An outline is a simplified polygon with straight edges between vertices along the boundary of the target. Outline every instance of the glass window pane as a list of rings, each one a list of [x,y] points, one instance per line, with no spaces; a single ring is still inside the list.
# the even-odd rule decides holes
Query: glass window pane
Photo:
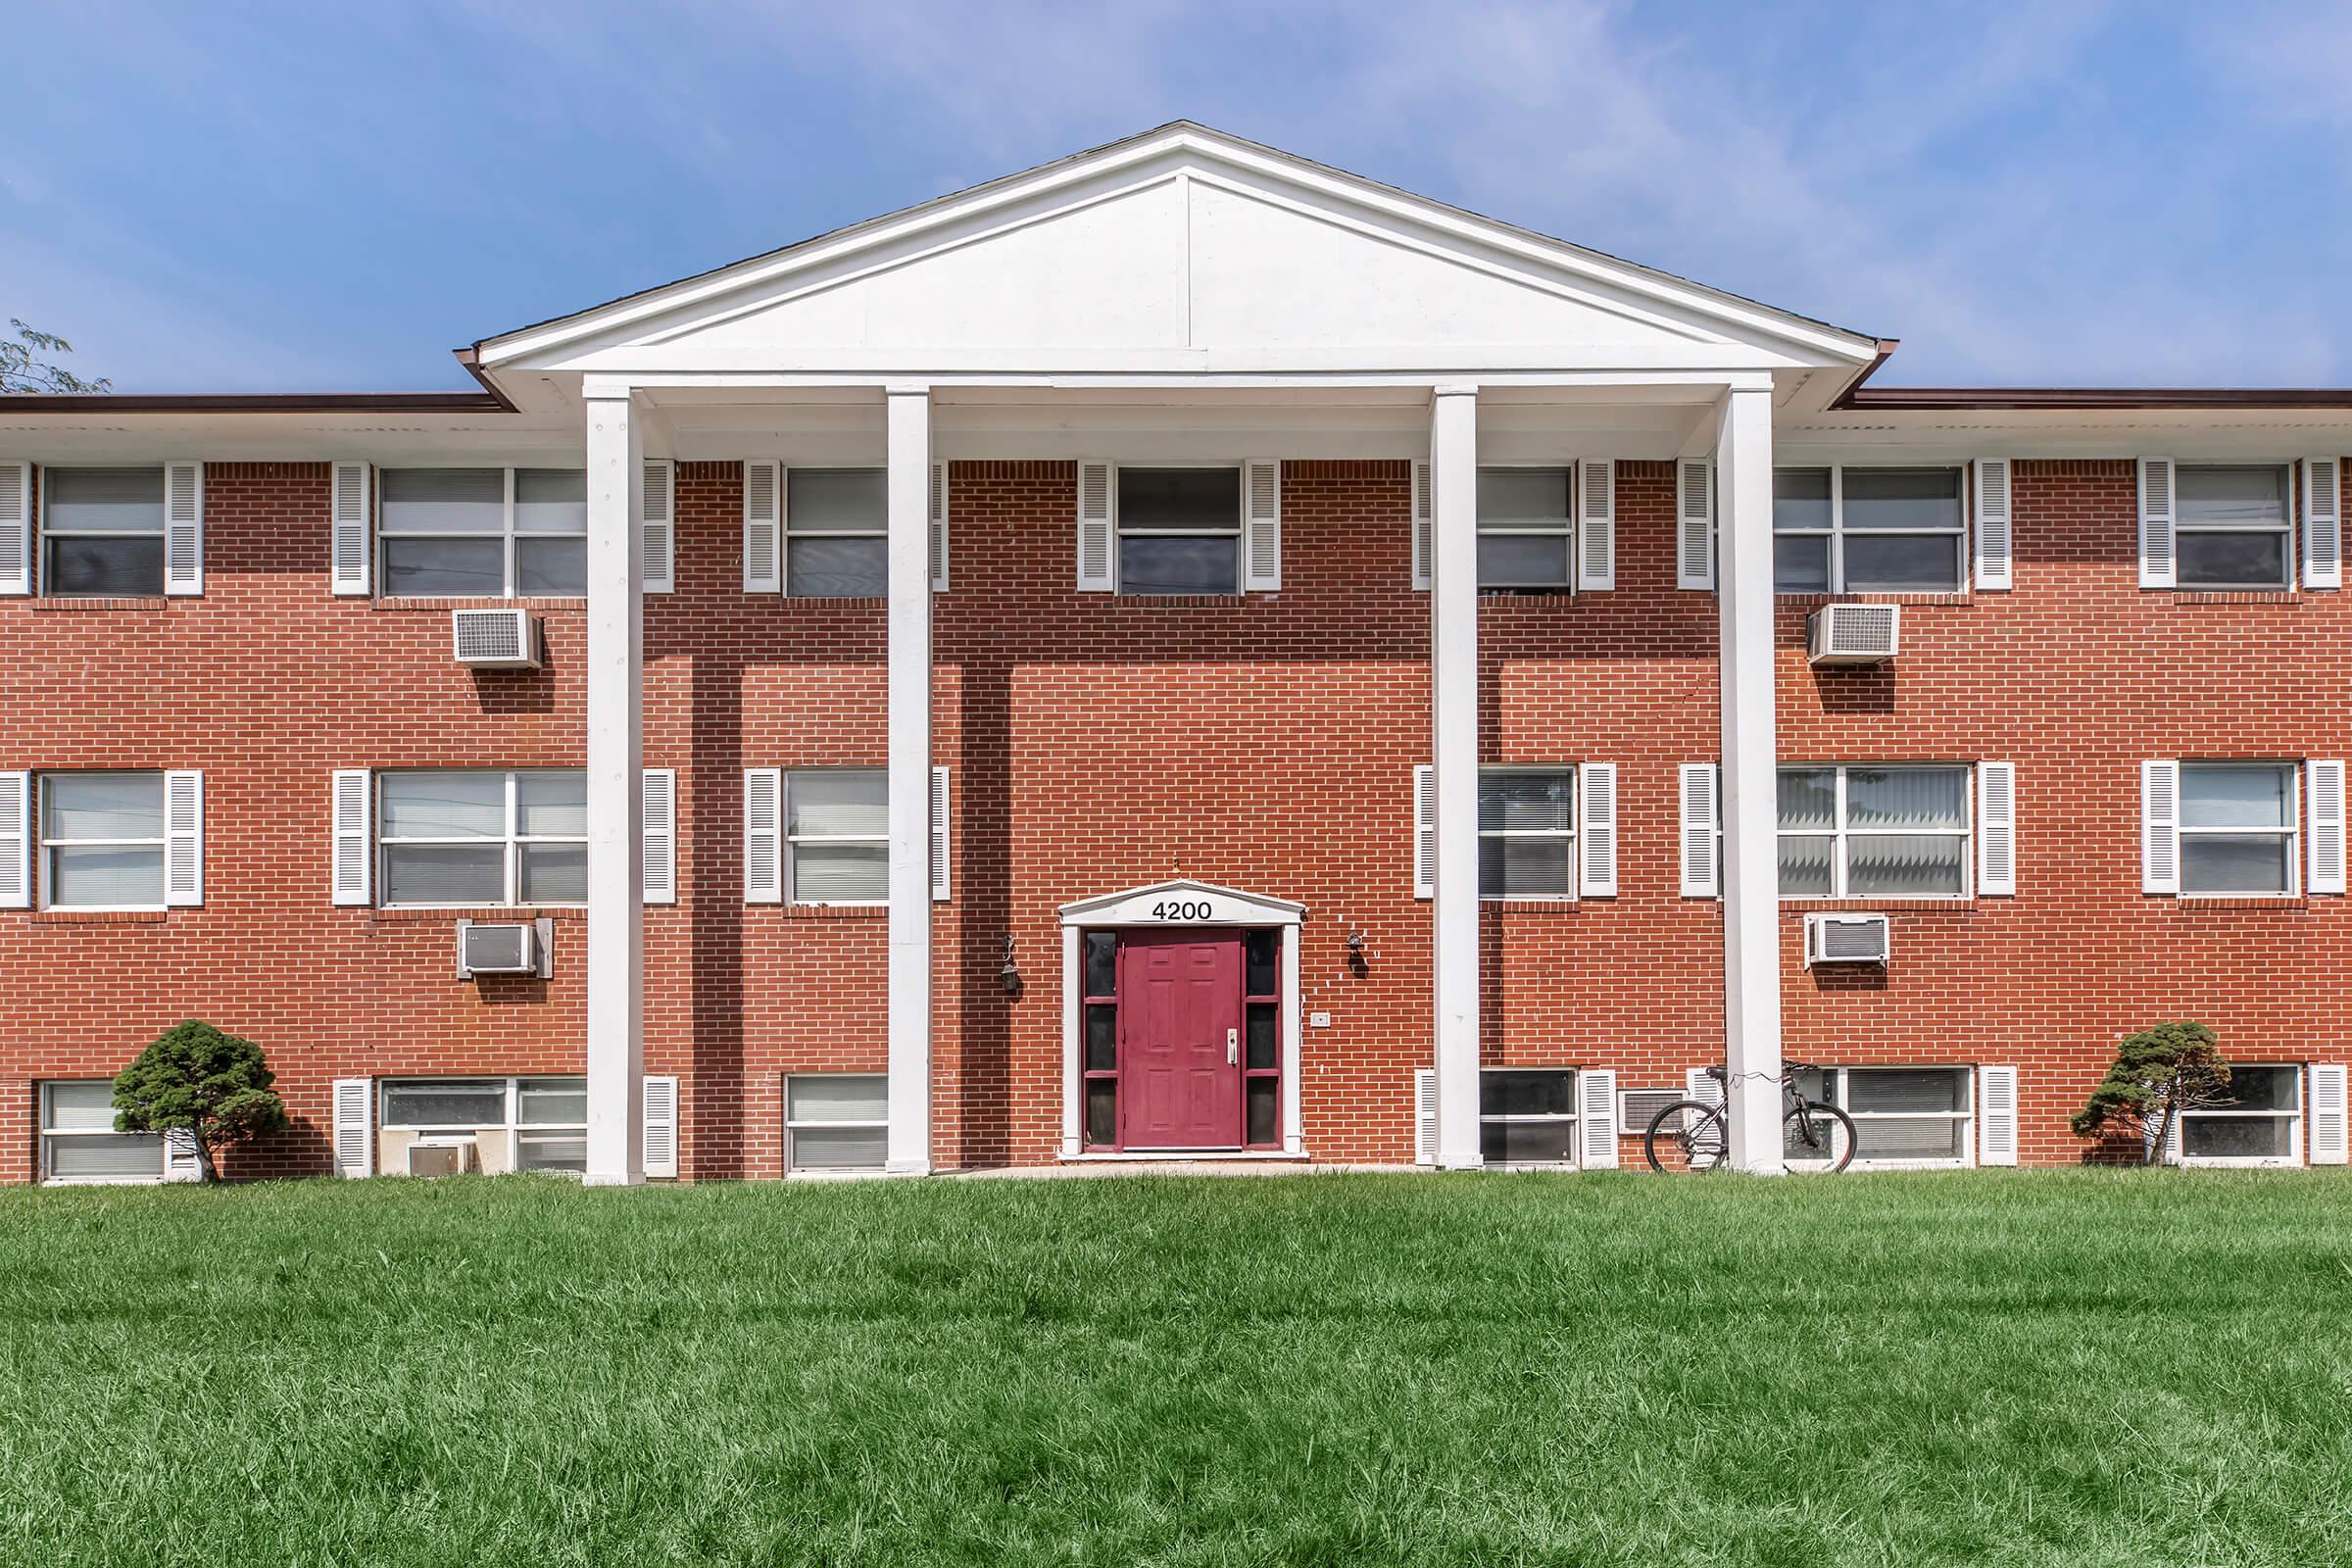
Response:
[[[48,1156],[48,1174],[51,1179],[95,1181],[133,1178],[161,1180],[163,1165],[163,1142],[161,1134],[112,1134],[45,1140]]]
[[[1245,938],[1245,991],[1250,996],[1275,996],[1279,988],[1278,965],[1281,936],[1277,931],[1262,930],[1248,933]]]
[[[584,596],[586,591],[585,539],[576,538],[526,538],[516,542],[516,593],[523,596]]]
[[[1843,544],[1843,591],[1851,593],[1872,592],[1956,592],[1960,586],[1960,542],[1957,535],[1865,535],[1848,533]]]
[[[1924,1120],[1865,1120],[1856,1122],[1856,1157],[1866,1159],[1959,1159],[1965,1157],[1966,1123],[1958,1118]]]
[[[1955,896],[1964,892],[1964,837],[1955,835],[1855,834],[1847,839],[1847,896],[1855,898]]]
[[[78,847],[50,850],[50,904],[60,907],[102,907],[157,906],[164,900],[162,849]]]
[[[584,533],[586,528],[585,486],[584,469],[518,468],[515,474],[515,503],[514,525],[517,532],[548,533]]]
[[[1836,772],[1829,768],[1784,768],[1778,771],[1778,826],[1783,829],[1830,829],[1836,825]]]
[[[1957,828],[1965,826],[1966,770],[1954,767],[1908,767],[1904,768],[1850,768],[1847,773],[1846,800],[1848,827],[1935,827]]]
[[[46,511],[41,522],[46,529],[63,531],[162,532],[164,521],[164,469],[159,467],[99,467],[47,469]]]
[[[520,849],[520,902],[527,905],[581,905],[587,901],[587,853],[585,845],[528,844]]]
[[[386,838],[501,838],[506,830],[506,779],[504,773],[483,771],[418,771],[385,773],[378,781],[382,835]]]
[[[1088,996],[1104,997],[1115,995],[1116,935],[1112,931],[1088,932],[1085,937],[1085,989]]]
[[[2233,827],[2285,827],[2291,824],[2292,768],[2272,764],[2200,764],[2181,768],[2181,820],[2185,828]]]
[[[878,531],[887,529],[887,470],[882,468],[817,468],[792,467],[787,470],[787,529],[791,533],[833,531]]]
[[[1238,537],[1127,536],[1122,538],[1119,549],[1121,593],[1140,595],[1217,595],[1238,593]]]
[[[519,1135],[516,1139],[517,1168],[524,1172],[583,1172],[585,1167],[585,1135]]]
[[[1477,543],[1478,577],[1481,587],[1564,586],[1567,582],[1568,542],[1566,536],[1534,536],[1480,534]]]
[[[2211,836],[2190,834],[2182,838],[2181,886],[2183,893],[2281,894],[2290,888],[2286,835],[2248,835]]]
[[[1962,524],[1961,470],[1956,467],[1916,467],[1861,468],[1849,467],[1843,470],[1843,526],[1847,529],[1958,530]]]
[[[2298,1108],[2301,1068],[2289,1065],[2254,1065],[2238,1064],[2232,1066],[2228,1109],[2238,1110],[2278,1109],[2290,1110]]]
[[[115,537],[48,537],[42,586],[47,594],[62,597],[154,597],[163,594],[164,545],[160,536]]]
[[[1116,1071],[1116,1010],[1114,1005],[1098,1004],[1088,1005],[1085,1010],[1086,1044],[1085,1070],[1099,1072]]]
[[[553,1077],[519,1081],[516,1093],[516,1120],[519,1125],[580,1125],[586,1121],[585,1079],[578,1077]]]
[[[887,1152],[887,1133],[885,1129],[797,1128],[790,1133],[793,1170],[878,1170],[884,1167]]]
[[[1238,467],[1147,468],[1120,466],[1117,471],[1119,526],[1123,529],[1234,529],[1239,527],[1240,472]]]
[[[43,1129],[58,1131],[112,1131],[116,1124],[116,1110],[113,1103],[114,1085],[108,1080],[51,1082],[46,1088]]]
[[[1571,1157],[1573,1121],[1527,1123],[1484,1122],[1481,1128],[1482,1153],[1490,1163],[1563,1163]]]
[[[1573,774],[1567,771],[1481,771],[1478,777],[1479,825],[1481,830],[1567,830],[1573,827]]]
[[[399,1081],[385,1085],[382,1120],[387,1127],[446,1127],[466,1129],[504,1126],[507,1120],[506,1085],[501,1080]]]
[[[1116,1118],[1116,1081],[1111,1079],[1092,1079],[1085,1085],[1086,1140],[1089,1147],[1113,1148],[1117,1141]]]
[[[1829,589],[1829,540],[1824,537],[1784,537],[1775,541],[1775,591],[1781,593],[1826,593]]]
[[[43,777],[43,795],[46,812],[42,834],[49,839],[163,839],[163,774],[151,771],[53,773]]]
[[[886,845],[865,843],[803,842],[795,845],[792,852],[793,885],[790,897],[795,903],[881,903],[887,900],[888,869]]]
[[[2260,589],[2282,588],[2286,581],[2286,536],[2282,533],[2202,533],[2182,531],[2176,536],[2177,579],[2182,586]]]
[[[1247,1144],[1254,1146],[1267,1146],[1279,1142],[1277,1127],[1278,1081],[1270,1078],[1251,1078],[1246,1083]]]
[[[380,471],[379,530],[385,533],[421,532],[475,532],[496,534],[504,531],[505,476],[502,468],[387,468]]]
[[[1774,525],[1777,530],[1805,529],[1828,529],[1831,525],[1831,471],[1825,468],[1776,468],[1774,475]]]
[[[2287,517],[2285,469],[2278,466],[2179,466],[2176,469],[2176,519],[2180,527],[2216,526],[2284,527]]]
[[[794,537],[787,544],[787,594],[794,598],[887,598],[887,541],[880,538],[816,537]]]
[[[572,769],[519,772],[515,779],[517,833],[524,837],[586,837],[585,772]]]
[[[1834,840],[1826,836],[1796,836],[1784,834],[1778,840],[1779,881],[1778,893],[1782,897],[1828,897],[1834,889],[1833,859]]]
[[[1495,467],[1477,470],[1477,515],[1479,522],[1565,522],[1571,514],[1569,468],[1563,467]]]
[[[1487,1070],[1480,1074],[1480,1113],[1486,1115],[1572,1114],[1575,1108],[1572,1072],[1565,1070]]]
[[[389,845],[384,849],[384,903],[432,906],[473,906],[499,905],[505,903],[504,847],[496,844],[479,845]]]
[[[1968,1073],[1963,1069],[1855,1069],[1846,1073],[1844,1107],[1853,1112],[1906,1112],[1960,1111],[1968,1108],[1967,1087]]]
[[[788,833],[794,835],[860,836],[883,837],[887,835],[887,773],[879,768],[795,771],[789,775]]]
[[[387,596],[503,597],[504,593],[504,544],[498,539],[404,538],[383,541],[384,592]]]
[[[2286,1117],[2201,1116],[2190,1114],[2182,1118],[2182,1151],[2185,1155],[2222,1158],[2284,1158],[2293,1156],[2292,1121]]]
[[[1572,838],[1544,836],[1541,837],[1482,837],[1480,841],[1480,889],[1482,897],[1501,898],[1552,899],[1569,897],[1574,891]]]
[[[881,1124],[887,1121],[887,1075],[796,1075],[788,1078],[788,1119],[794,1122],[842,1122]]]
[[[1275,1004],[1266,1003],[1249,1004],[1247,1010],[1247,1047],[1245,1065],[1250,1069],[1270,1069],[1276,1067],[1279,1045],[1278,1015]]]

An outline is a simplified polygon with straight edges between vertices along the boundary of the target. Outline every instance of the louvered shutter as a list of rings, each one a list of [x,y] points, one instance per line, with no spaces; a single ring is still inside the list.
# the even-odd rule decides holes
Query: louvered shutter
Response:
[[[197,596],[203,592],[203,464],[195,462],[176,462],[166,465],[165,485],[165,592],[167,596]]]
[[[2176,584],[2175,540],[2175,471],[2170,458],[2143,458],[2139,460],[2139,585],[2144,588],[2171,588]]]
[[[1690,1125],[1697,1120],[1690,1112],[1684,1112],[1685,1129],[1694,1134],[1690,1152],[1692,1163],[1705,1166],[1719,1162],[1726,1152],[1723,1146],[1728,1134],[1728,1117],[1711,1118],[1702,1127]],[[1688,1098],[1711,1106],[1722,1106],[1725,1099],[1725,1086],[1704,1067],[1687,1068],[1686,1087]]]
[[[2337,590],[2341,579],[2341,532],[2342,507],[2339,459],[2315,456],[2304,462],[2305,562],[2303,582],[2308,589]]]
[[[1274,459],[1253,459],[1244,466],[1244,511],[1245,591],[1275,591],[1281,588],[1281,462]]]
[[[2012,586],[2012,542],[2013,473],[2011,461],[2004,458],[1981,458],[1976,461],[1976,587],[1982,591],[2008,591]]]
[[[165,858],[165,904],[170,906],[199,906],[203,901],[203,776],[200,770],[167,770],[164,774],[166,849]]]
[[[780,903],[783,899],[783,772],[776,768],[752,768],[745,771],[745,900],[751,903]]]
[[[948,767],[940,766],[931,770],[929,805],[929,841],[931,897],[937,903],[950,898],[951,846],[950,780]]]
[[[371,1079],[363,1078],[336,1078],[332,1090],[333,1148],[337,1175],[346,1178],[364,1178],[372,1174],[374,1165],[372,1127],[373,1096]]]
[[[172,1129],[163,1133],[164,1156],[163,1180],[169,1183],[193,1183],[203,1181],[203,1168],[192,1134],[182,1129]]]
[[[2352,1138],[2352,1115],[2348,1115],[2348,1079],[2352,1079],[2352,1069],[2343,1063],[2311,1065],[2309,1072],[2310,1123],[2308,1159],[2312,1165],[2345,1165],[2352,1154],[2348,1150],[2348,1138]]]
[[[1579,1138],[1582,1168],[1589,1169],[1614,1169],[1620,1165],[1616,1120],[1617,1075],[1613,1069],[1580,1069],[1575,1077],[1579,1105]]]
[[[2338,760],[2307,761],[2308,856],[2308,891],[2314,894],[2340,894],[2346,891],[2345,761]]]
[[[1114,551],[1116,495],[1114,465],[1103,461],[1084,461],[1077,465],[1076,587],[1082,592],[1112,592],[1116,588]]]
[[[30,906],[32,882],[32,775],[25,770],[0,771],[0,908],[25,908]]]
[[[1724,1085],[1704,1067],[1694,1067],[1686,1070],[1686,1085],[1688,1098],[1712,1105],[1720,1105],[1724,1099]]]
[[[2147,894],[2178,894],[2180,885],[2179,860],[2179,763],[2173,760],[2143,761],[2141,785],[2142,889]]]
[[[2015,1166],[2019,1161],[2018,1070],[2013,1066],[1984,1065],[1977,1069],[1979,1097],[1979,1164],[1988,1166]]]
[[[371,865],[370,839],[371,773],[365,769],[344,769],[333,772],[331,796],[331,870],[332,902],[339,906],[365,906],[370,902]]]
[[[1577,467],[1580,497],[1577,544],[1578,564],[1577,588],[1584,591],[1606,591],[1614,587],[1615,490],[1615,460],[1601,459],[1582,461]]]
[[[644,1175],[649,1178],[675,1178],[678,1173],[678,1079],[675,1075],[645,1075],[642,1086],[643,1125],[642,1153]]]
[[[932,464],[930,487],[930,552],[931,585],[934,592],[948,592],[950,585],[949,546],[949,468],[947,463]]]
[[[643,509],[640,520],[643,538],[642,587],[646,593],[668,593],[674,589],[674,497],[675,463],[668,459],[648,459],[643,462]]]
[[[676,833],[675,769],[646,768],[642,780],[642,821],[643,902],[649,905],[668,905],[676,902]]]
[[[1437,824],[1434,774],[1434,765],[1417,765],[1414,770],[1414,898],[1433,899],[1437,864]]]
[[[371,575],[370,524],[373,497],[372,471],[366,462],[338,461],[331,466],[330,590],[336,596],[366,596],[370,593]]]
[[[1683,590],[1711,590],[1715,585],[1715,551],[1712,507],[1712,466],[1706,459],[1684,459],[1678,463],[1677,584]]]
[[[1717,898],[1720,893],[1720,821],[1718,769],[1714,763],[1690,763],[1680,768],[1681,896],[1691,898]]]
[[[1414,1071],[1414,1162],[1419,1165],[1435,1165],[1438,1138],[1438,1115],[1436,1074],[1434,1069],[1425,1068]]]
[[[1421,459],[1412,463],[1411,483],[1411,554],[1412,587],[1418,591],[1430,591],[1434,577],[1434,500],[1432,464]]]
[[[0,595],[22,596],[31,592],[33,483],[31,465],[23,462],[0,464]]]
[[[1587,762],[1580,769],[1578,796],[1579,830],[1580,893],[1582,897],[1613,897],[1617,894],[1618,821],[1617,764]]]
[[[1978,893],[1989,896],[2013,896],[2016,891],[2016,821],[2015,767],[2014,763],[1986,761],[1977,764]]]
[[[771,460],[747,460],[744,465],[743,497],[743,590],[748,593],[778,593],[783,588],[782,548],[782,517],[783,476],[780,464]]]

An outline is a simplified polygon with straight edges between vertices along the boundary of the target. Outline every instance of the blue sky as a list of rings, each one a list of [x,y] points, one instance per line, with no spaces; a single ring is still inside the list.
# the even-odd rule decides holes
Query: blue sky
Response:
[[[2029,5],[1524,4],[1506,0],[1091,4],[742,3],[122,4],[14,7],[0,133],[0,310],[75,340],[74,368],[130,391],[433,388],[464,384],[450,348],[1184,117],[1838,323],[1905,340],[1882,380],[1896,383],[2352,384],[2352,5],[2307,0],[2170,7],[2050,0]]]

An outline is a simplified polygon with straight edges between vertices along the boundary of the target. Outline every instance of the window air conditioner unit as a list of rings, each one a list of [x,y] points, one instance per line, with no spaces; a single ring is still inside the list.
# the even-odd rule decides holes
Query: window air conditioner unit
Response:
[[[407,1152],[407,1175],[428,1177],[459,1175],[478,1168],[475,1145],[471,1139],[421,1139],[412,1144]]]
[[[1810,663],[1817,664],[1873,664],[1894,658],[1898,649],[1900,606],[1875,604],[1829,605],[1813,612],[1808,619]]]
[[[1620,1091],[1619,1133],[1624,1136],[1639,1137],[1644,1135],[1656,1114],[1666,1106],[1689,1098],[1683,1089],[1670,1088],[1645,1090],[1638,1089]]]
[[[1804,967],[1810,968],[1816,964],[1886,964],[1890,957],[1890,921],[1883,914],[1809,913],[1805,918]]]
[[[534,922],[494,923],[461,920],[457,927],[459,978],[467,979],[482,975],[517,974],[551,978],[552,921],[544,918]]]
[[[477,668],[512,669],[540,667],[538,624],[524,609],[458,610],[452,612],[454,656],[459,663]]]

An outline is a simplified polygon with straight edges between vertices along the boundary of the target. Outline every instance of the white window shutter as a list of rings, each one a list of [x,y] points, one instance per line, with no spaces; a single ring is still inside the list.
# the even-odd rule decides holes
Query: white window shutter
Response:
[[[1281,588],[1281,461],[1276,459],[1252,459],[1244,464],[1244,510],[1245,592],[1275,591]]]
[[[2005,1065],[1982,1065],[1977,1070],[1979,1097],[1978,1116],[1979,1140],[1978,1163],[1986,1166],[2016,1166],[2019,1161],[2019,1116],[2018,1068]]]
[[[1580,498],[1577,542],[1578,564],[1577,587],[1583,591],[1607,591],[1614,587],[1615,483],[1614,459],[1582,460],[1577,466]]]
[[[172,1129],[163,1134],[164,1157],[163,1180],[168,1183],[194,1183],[203,1180],[202,1165],[192,1134],[183,1129]]]
[[[2345,761],[2336,760],[2307,761],[2308,858],[2308,892],[2315,894],[2343,894],[2346,890]]]
[[[777,593],[783,588],[782,520],[783,474],[780,464],[772,460],[747,460],[744,464],[743,496],[743,590],[748,593]]]
[[[1715,551],[1712,507],[1712,466],[1707,459],[1683,459],[1678,466],[1677,588],[1684,590],[1711,590],[1715,585]]]
[[[1681,896],[1707,899],[1720,897],[1720,820],[1718,768],[1715,763],[1689,763],[1680,768]]]
[[[1081,461],[1077,466],[1076,585],[1081,592],[1114,592],[1116,585],[1114,541],[1116,501],[1115,466],[1105,461]]]
[[[27,908],[31,905],[32,871],[32,775],[25,770],[0,771],[0,908]]]
[[[331,466],[331,592],[337,596],[368,596],[371,585],[371,519],[373,489],[371,466],[365,462],[337,461]]]
[[[2143,458],[2139,460],[2140,527],[2139,532],[2139,585],[2144,588],[2170,588],[2176,585],[2175,542],[2175,477],[2173,461],[2168,458]]]
[[[1614,897],[1617,892],[1619,818],[1617,782],[1619,769],[1615,763],[1587,762],[1580,767],[1577,793],[1580,876],[1580,894],[1584,897]]]
[[[1984,761],[1977,766],[1977,892],[1988,896],[2014,896],[2016,892],[2016,817],[2015,763]]]
[[[1414,897],[1418,899],[1434,899],[1434,885],[1437,866],[1437,827],[1434,765],[1422,764],[1414,768]]]
[[[669,459],[648,459],[643,462],[643,507],[640,520],[643,537],[642,588],[646,592],[666,593],[674,590],[674,557],[675,463]]]
[[[945,462],[932,464],[930,486],[930,555],[931,584],[933,592],[948,592],[950,587],[949,545],[949,466]]]
[[[2149,894],[2178,894],[2180,885],[2179,853],[2179,764],[2172,760],[2142,761],[2141,800],[2142,890]]]
[[[647,1074],[642,1081],[643,1128],[642,1154],[644,1175],[649,1178],[675,1178],[678,1173],[678,1078],[674,1075]]]
[[[1617,1073],[1612,1069],[1580,1069],[1575,1076],[1579,1107],[1579,1139],[1582,1169],[1613,1169],[1619,1166],[1617,1123]]]
[[[203,464],[196,462],[175,462],[166,465],[165,554],[165,592],[167,596],[198,596],[203,592]]]
[[[745,900],[750,903],[781,903],[783,899],[783,773],[779,768],[750,768],[745,771]]]
[[[371,773],[366,769],[339,769],[332,774],[331,808],[331,869],[332,903],[338,906],[364,906],[369,904],[372,860],[370,841]]]
[[[1724,1097],[1724,1085],[1712,1075],[1707,1067],[1692,1067],[1686,1071],[1687,1098],[1712,1105],[1722,1104]]]
[[[0,463],[0,595],[21,596],[31,592],[33,480],[30,463]]]
[[[1438,1138],[1438,1118],[1436,1073],[1432,1067],[1415,1070],[1414,1081],[1414,1162],[1418,1165],[1435,1165]]]
[[[642,781],[643,903],[650,905],[667,905],[676,903],[676,828],[675,770],[670,768],[645,768]]]
[[[373,1174],[373,1095],[371,1079],[363,1078],[336,1078],[332,1088],[333,1146],[337,1175],[346,1178],[364,1178]]]
[[[1430,591],[1434,577],[1434,500],[1432,464],[1426,460],[1417,460],[1412,465],[1411,566],[1412,570],[1412,588],[1417,591]]]
[[[2339,459],[2316,456],[2304,462],[2305,564],[2303,581],[2308,589],[2336,590],[2341,584],[2342,508]]]
[[[203,901],[203,841],[204,811],[202,771],[180,769],[164,772],[166,848],[165,860],[165,905],[172,906],[199,906]]]
[[[2309,1162],[2313,1165],[2343,1165],[2352,1159],[2352,1107],[2348,1107],[2348,1079],[2352,1079],[2352,1068],[2343,1063],[2314,1064],[2309,1068]]]
[[[929,841],[931,897],[937,903],[950,898],[951,844],[950,780],[948,767],[938,766],[931,770],[929,806],[930,833]]]
[[[2011,460],[2004,458],[1981,458],[1976,461],[1976,587],[1981,591],[2006,591],[2012,588],[2013,472]]]

